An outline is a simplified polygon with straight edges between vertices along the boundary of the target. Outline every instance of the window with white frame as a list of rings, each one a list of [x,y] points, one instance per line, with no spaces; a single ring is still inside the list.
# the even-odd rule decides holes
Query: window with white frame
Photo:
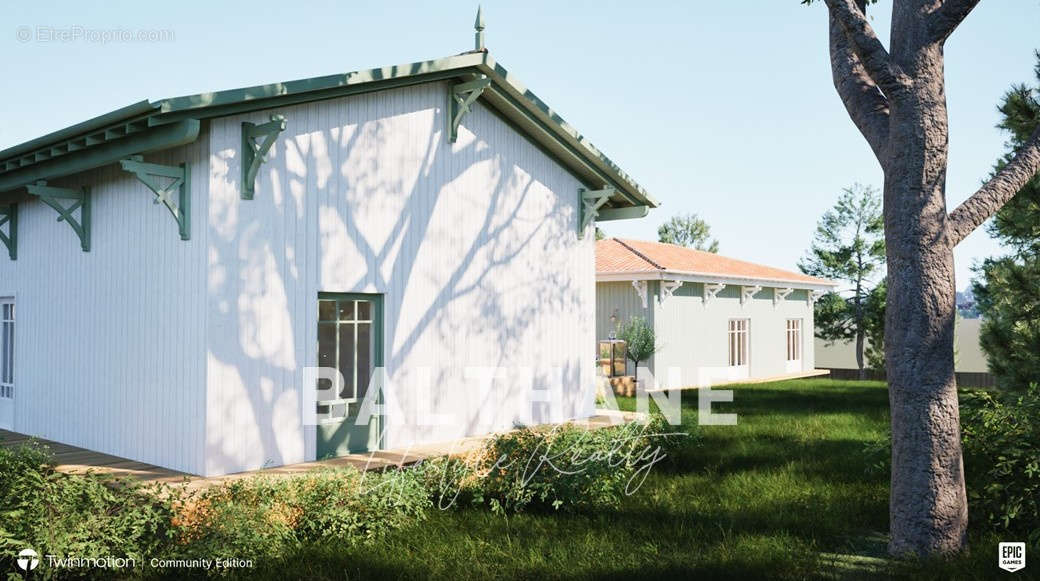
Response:
[[[802,358],[802,319],[787,319],[786,324],[786,361],[800,361]]]
[[[0,398],[9,399],[14,398],[14,327],[15,307],[12,299],[0,299]]]
[[[728,361],[730,367],[740,367],[748,365],[749,357],[749,319],[733,319],[729,320],[728,339],[729,356]]]

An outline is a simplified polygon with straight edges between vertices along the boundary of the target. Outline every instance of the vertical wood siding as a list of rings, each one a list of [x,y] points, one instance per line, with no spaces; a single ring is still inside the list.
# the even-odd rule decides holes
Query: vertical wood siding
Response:
[[[531,386],[513,375],[496,380],[486,394],[475,379],[464,377],[465,367],[529,367],[539,385],[556,380],[566,386],[564,417],[590,414],[594,351],[594,263],[591,231],[580,242],[576,235],[578,180],[478,102],[465,118],[455,145],[446,140],[447,85],[436,83],[214,120],[211,125],[210,202],[208,211],[207,354],[205,473],[214,474],[303,461],[314,457],[313,430],[300,425],[302,367],[316,364],[316,310],[319,291],[385,294],[385,361],[400,413],[389,416],[386,446],[399,447],[506,429],[525,416]],[[265,122],[272,113],[284,114],[288,123],[259,174],[254,201],[239,200],[241,121]],[[452,423],[438,426],[417,426],[416,415],[423,399],[438,413],[455,414]],[[496,417],[481,422],[480,409],[498,409]],[[431,390],[423,387],[424,373],[429,375]]]
[[[192,240],[181,241],[176,224],[165,207],[153,204],[154,195],[131,175],[112,165],[50,183],[67,187],[91,186],[93,194],[91,252],[81,252],[79,240],[67,224],[56,222],[57,213],[36,199],[19,205],[18,261],[0,257],[0,296],[17,296],[15,431],[188,472],[201,472],[205,335],[206,219],[209,147],[204,136],[197,143],[149,157],[145,161],[175,165],[188,160],[192,168]]]

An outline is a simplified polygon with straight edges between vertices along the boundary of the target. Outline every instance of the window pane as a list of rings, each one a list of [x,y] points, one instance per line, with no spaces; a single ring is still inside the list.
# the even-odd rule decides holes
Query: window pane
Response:
[[[371,377],[372,367],[372,348],[371,323],[359,323],[357,326],[357,391],[358,397],[363,397],[367,392],[367,388]]]
[[[2,337],[0,337],[0,358],[2,358],[2,371],[0,371],[0,380],[4,383],[13,383],[13,323],[7,322],[2,324]]]
[[[345,381],[343,390],[340,394],[340,398],[353,398],[355,393],[354,387],[355,371],[355,342],[354,335],[355,325],[351,323],[339,324],[339,369],[343,376]]]
[[[357,318],[359,321],[371,321],[371,309],[372,303],[368,301],[357,301],[357,311],[358,315]]]
[[[319,323],[318,328],[318,366],[336,368],[336,323]],[[316,389],[323,390],[329,390],[332,386],[330,380],[320,380]],[[324,394],[324,399],[329,399],[328,394]]]
[[[332,321],[336,320],[336,301],[330,300],[319,300],[319,321]]]
[[[344,321],[349,321],[354,320],[354,301],[350,300],[346,300],[338,302],[339,320]]]

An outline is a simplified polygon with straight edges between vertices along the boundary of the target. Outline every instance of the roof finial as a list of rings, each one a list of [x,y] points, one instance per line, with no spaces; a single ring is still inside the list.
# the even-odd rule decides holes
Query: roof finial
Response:
[[[485,33],[484,35],[485,24],[482,10],[482,6],[478,5],[478,10],[474,26],[475,28],[475,51],[485,51]]]

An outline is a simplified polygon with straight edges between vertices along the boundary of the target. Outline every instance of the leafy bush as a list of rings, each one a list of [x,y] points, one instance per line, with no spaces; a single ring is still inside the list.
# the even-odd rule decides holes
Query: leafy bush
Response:
[[[982,519],[994,528],[1026,534],[1033,543],[1040,542],[1040,386],[1033,384],[1024,393],[1008,397],[1006,402],[986,391],[974,392],[963,398],[962,409],[963,438],[970,510],[974,513],[976,521]]]
[[[31,547],[42,553],[133,557],[139,559],[154,552],[175,534],[171,528],[172,509],[169,501],[133,481],[93,474],[71,475],[54,472],[44,448],[31,443],[12,450],[0,449],[0,553],[11,555],[24,548]]]
[[[1034,543],[1040,542],[1040,386],[1033,384],[1023,393],[1002,395],[980,390],[963,391],[960,398],[961,422],[966,484],[969,501],[970,521],[973,527],[1024,534]],[[868,474],[888,474],[890,470],[891,443],[889,433],[863,446],[868,463]]]
[[[301,543],[331,540],[344,543],[356,544],[376,539],[387,532],[423,518],[430,503],[421,475],[403,469],[381,473],[362,473],[356,469],[349,468],[319,471],[292,478],[257,477],[233,481],[222,486],[206,489],[181,504],[176,523],[182,535],[182,554],[195,557],[217,556],[247,558],[260,556],[280,557],[297,548]]]
[[[542,430],[525,428],[494,437],[478,451],[464,458],[440,459],[427,464],[423,473],[428,487],[441,508],[466,502],[487,506],[497,513],[518,512],[528,509],[574,510],[591,507],[616,506],[626,494],[634,493],[654,466],[665,458],[678,436],[660,436],[673,432],[660,415],[655,417],[647,424],[631,423],[620,426],[590,430],[568,424]]]
[[[170,558],[235,558],[274,563],[284,562],[307,546],[350,547],[380,539],[390,531],[422,521],[435,500],[445,507],[464,503],[501,513],[528,510],[566,510],[617,505],[625,494],[636,492],[649,472],[680,439],[656,435],[673,432],[659,414],[646,424],[629,424],[590,431],[572,424],[546,429],[525,429],[497,436],[467,458],[436,459],[410,469],[363,473],[353,468],[317,471],[289,478],[249,477],[194,491],[164,486],[143,486],[133,481],[94,474],[72,475],[55,472],[45,449],[31,445],[12,450],[0,449],[0,567],[6,568],[17,551],[30,546],[42,554],[129,557],[142,563],[155,556]]]
[[[226,557],[275,559],[307,542],[334,540],[339,543],[361,544],[424,517],[430,502],[421,474],[405,470],[364,474],[353,468],[314,472],[299,477],[279,479],[256,476],[193,492],[162,486],[144,486],[130,479],[119,479],[97,474],[73,475],[54,472],[47,451],[33,444],[10,450],[0,448],[0,556],[0,566],[6,569],[11,555],[29,546],[41,554],[130,557],[141,563],[154,556],[192,558]]]

